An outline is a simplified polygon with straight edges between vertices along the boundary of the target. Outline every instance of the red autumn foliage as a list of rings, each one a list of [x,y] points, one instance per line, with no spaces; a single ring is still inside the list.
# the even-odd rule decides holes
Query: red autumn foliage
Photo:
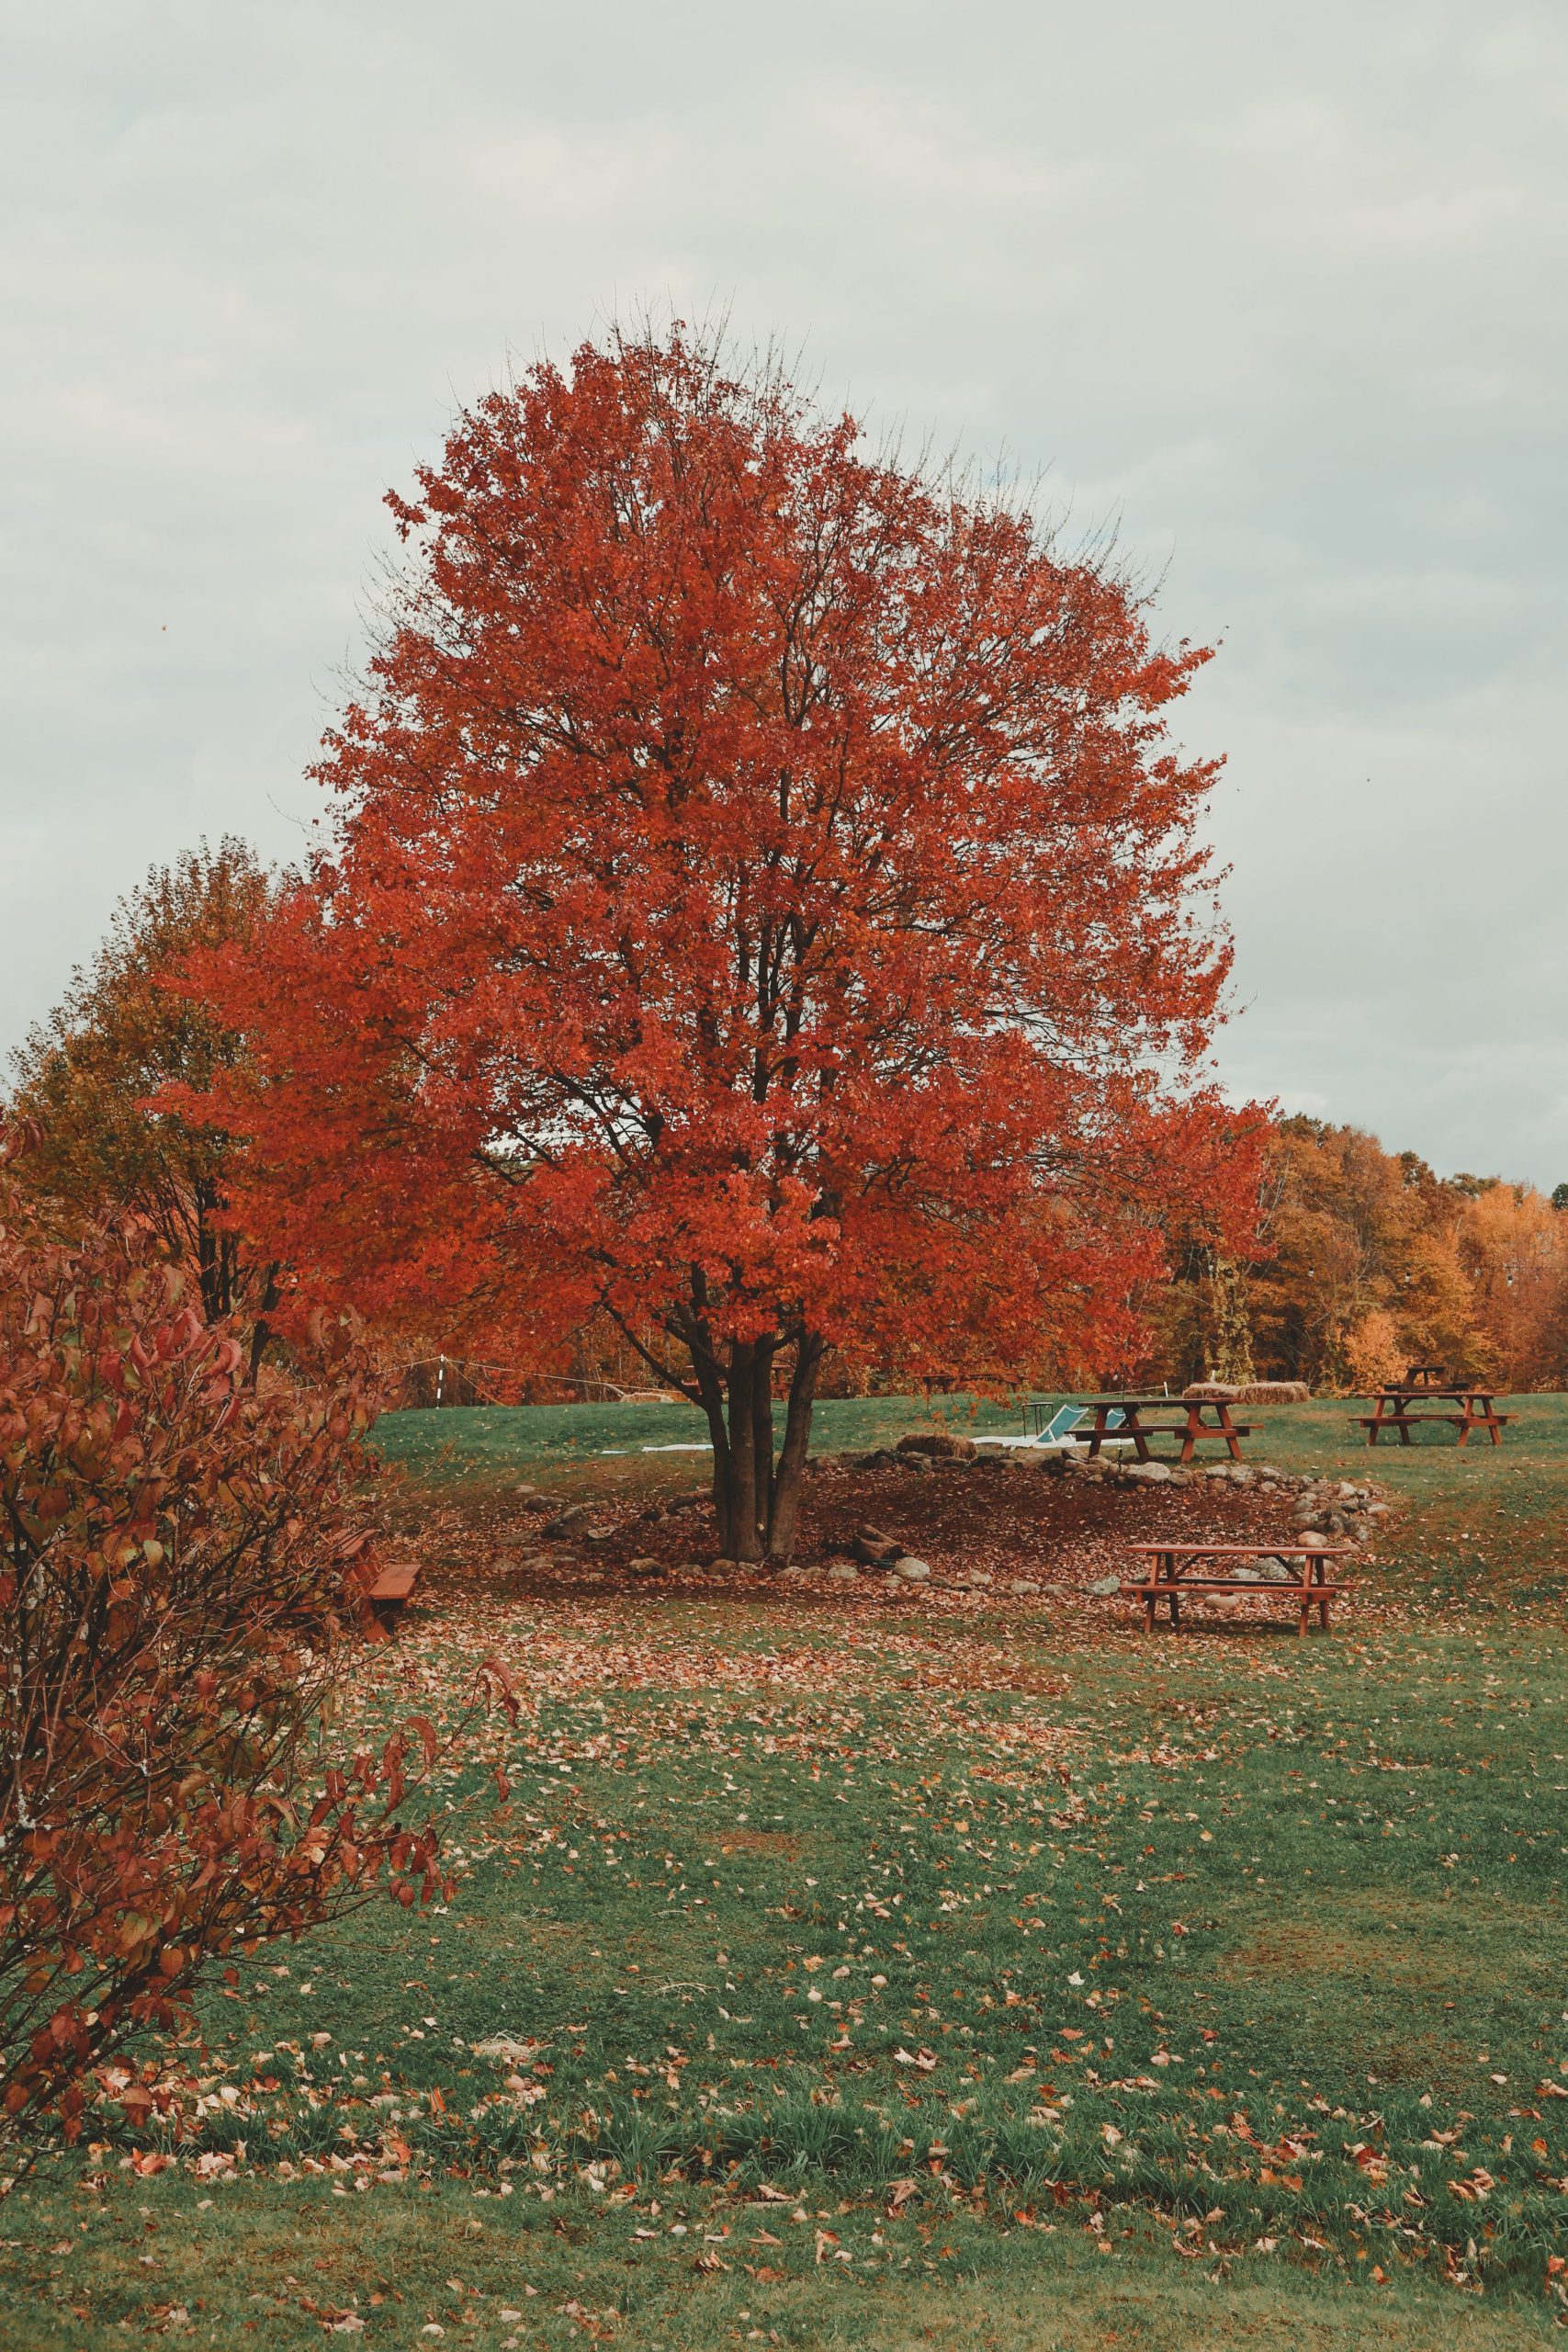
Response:
[[[788,1556],[813,1396],[825,1351],[902,1378],[986,1381],[1131,1361],[1172,1200],[1200,1227],[1241,1231],[1257,1188],[1246,1128],[1196,1081],[1229,956],[1195,895],[1207,877],[1195,828],[1213,774],[1166,741],[1165,714],[1207,654],[1154,644],[1137,594],[1101,560],[1063,558],[1026,514],[868,455],[852,419],[820,419],[776,372],[736,377],[677,330],[667,342],[616,339],[479,403],[396,513],[413,556],[366,692],[330,739],[320,772],[342,796],[337,847],[280,906],[264,955],[206,957],[194,977],[245,1035],[249,1058],[220,1091],[221,1114],[254,1147],[243,1214],[276,1254],[387,1317],[447,1315],[446,1332],[544,1351],[596,1312],[708,1413],[724,1547],[734,1557]],[[774,1463],[774,1394],[789,1398],[781,1459]]]
[[[0,1185],[0,2139],[48,2107],[78,2129],[84,2075],[137,2029],[177,2024],[204,1961],[265,1939],[290,1935],[381,1883],[406,1903],[435,1887],[434,1835],[400,1825],[408,1742],[396,1734],[378,1754],[333,1756],[321,1736],[321,1706],[341,1671],[357,1611],[341,1562],[357,1543],[363,1435],[375,1406],[366,1357],[341,1322],[320,1329],[312,1389],[247,1387],[243,1327],[202,1321],[195,1282],[145,1227],[93,1227],[70,1246],[41,1236]]]

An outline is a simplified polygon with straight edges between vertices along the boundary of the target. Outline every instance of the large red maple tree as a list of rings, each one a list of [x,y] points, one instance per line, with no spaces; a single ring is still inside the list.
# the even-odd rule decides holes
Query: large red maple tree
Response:
[[[1198,1080],[1228,964],[1197,827],[1213,769],[1171,748],[1164,718],[1207,653],[1153,643],[1139,595],[1104,558],[1066,556],[1019,506],[873,454],[853,419],[823,417],[773,368],[740,368],[680,330],[585,347],[464,413],[413,499],[390,498],[409,555],[362,693],[328,740],[319,772],[340,794],[333,842],[282,902],[266,947],[205,971],[252,1047],[225,1108],[254,1143],[248,1216],[287,1261],[383,1312],[441,1311],[536,1344],[599,1310],[708,1416],[723,1547],[737,1560],[789,1555],[815,1393],[827,1352],[941,1382],[1129,1361],[1168,1207],[1231,1233],[1245,1217],[1249,1159],[1237,1121]]]

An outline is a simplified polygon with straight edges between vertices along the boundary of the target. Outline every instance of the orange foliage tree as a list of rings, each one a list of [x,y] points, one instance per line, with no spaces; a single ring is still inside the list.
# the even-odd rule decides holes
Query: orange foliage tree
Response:
[[[1560,1387],[1568,1378],[1568,1217],[1535,1187],[1500,1182],[1485,1182],[1464,1204],[1459,1218],[1458,1254],[1469,1278],[1476,1321],[1487,1339],[1496,1373],[1514,1389]]]
[[[176,1081],[193,1092],[205,1089],[243,1050],[237,1035],[206,1005],[165,985],[183,959],[197,947],[248,943],[265,913],[270,878],[243,842],[227,838],[152,871],[120,903],[91,967],[76,972],[64,1000],[13,1057],[17,1079],[8,1111],[14,1125],[37,1125],[39,1142],[15,1172],[42,1212],[49,1204],[61,1228],[124,1212],[147,1223],[190,1272],[209,1320],[234,1316],[245,1321],[253,1377],[266,1346],[277,1269],[250,1250],[227,1215],[232,1140],[206,1122],[157,1110],[153,1099]]]
[[[192,977],[245,1032],[250,1059],[222,1092],[223,1114],[255,1148],[244,1213],[277,1253],[390,1316],[448,1302],[480,1328],[541,1340],[598,1313],[708,1417],[723,1548],[733,1558],[788,1557],[813,1401],[827,1351],[935,1383],[1133,1360],[1139,1296],[1162,1262],[1161,1205],[1175,1194],[1217,1231],[1238,1224],[1251,1178],[1236,1120],[1195,1081],[1227,967],[1195,831],[1212,774],[1168,743],[1164,717],[1206,654],[1153,644],[1137,595],[1102,560],[1066,560],[1024,512],[868,455],[853,420],[820,417],[769,368],[735,373],[677,329],[667,340],[612,338],[466,413],[412,500],[389,500],[412,554],[366,688],[328,742],[320,773],[341,797],[336,847],[282,903],[262,956],[206,958]]]

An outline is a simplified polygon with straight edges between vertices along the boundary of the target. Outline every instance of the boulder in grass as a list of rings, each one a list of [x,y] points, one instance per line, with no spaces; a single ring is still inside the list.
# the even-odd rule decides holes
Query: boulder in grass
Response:
[[[944,1430],[909,1432],[898,1440],[897,1452],[904,1455],[922,1455],[931,1459],[970,1461],[976,1458],[978,1450],[973,1438]]]

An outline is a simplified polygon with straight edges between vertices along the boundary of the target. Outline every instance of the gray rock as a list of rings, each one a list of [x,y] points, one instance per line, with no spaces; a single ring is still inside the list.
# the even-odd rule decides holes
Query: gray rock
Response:
[[[657,1577],[664,1574],[664,1563],[652,1555],[639,1555],[630,1559],[626,1564],[628,1574],[646,1577]]]
[[[1241,1561],[1230,1570],[1231,1581],[1247,1584],[1259,1583],[1265,1580],[1262,1565]]]
[[[1089,1595],[1101,1598],[1116,1596],[1121,1592],[1122,1577],[1111,1575],[1094,1579],[1084,1589]]]
[[[1151,1484],[1167,1484],[1172,1480],[1172,1469],[1167,1463],[1151,1461],[1146,1463],[1127,1464],[1120,1474],[1126,1481]]]
[[[1258,1560],[1257,1564],[1259,1575],[1263,1581],[1273,1583],[1286,1583],[1299,1581],[1297,1574],[1283,1559],[1272,1556]]]
[[[845,1582],[856,1580],[860,1572],[854,1562],[847,1560],[837,1560],[830,1564],[827,1572],[831,1580]]]
[[[892,1573],[908,1582],[923,1582],[931,1579],[931,1570],[927,1562],[917,1555],[904,1554],[895,1559],[892,1565]]]
[[[547,1538],[573,1534],[587,1524],[591,1515],[588,1506],[580,1504],[569,1507],[548,1521],[541,1532]]]

